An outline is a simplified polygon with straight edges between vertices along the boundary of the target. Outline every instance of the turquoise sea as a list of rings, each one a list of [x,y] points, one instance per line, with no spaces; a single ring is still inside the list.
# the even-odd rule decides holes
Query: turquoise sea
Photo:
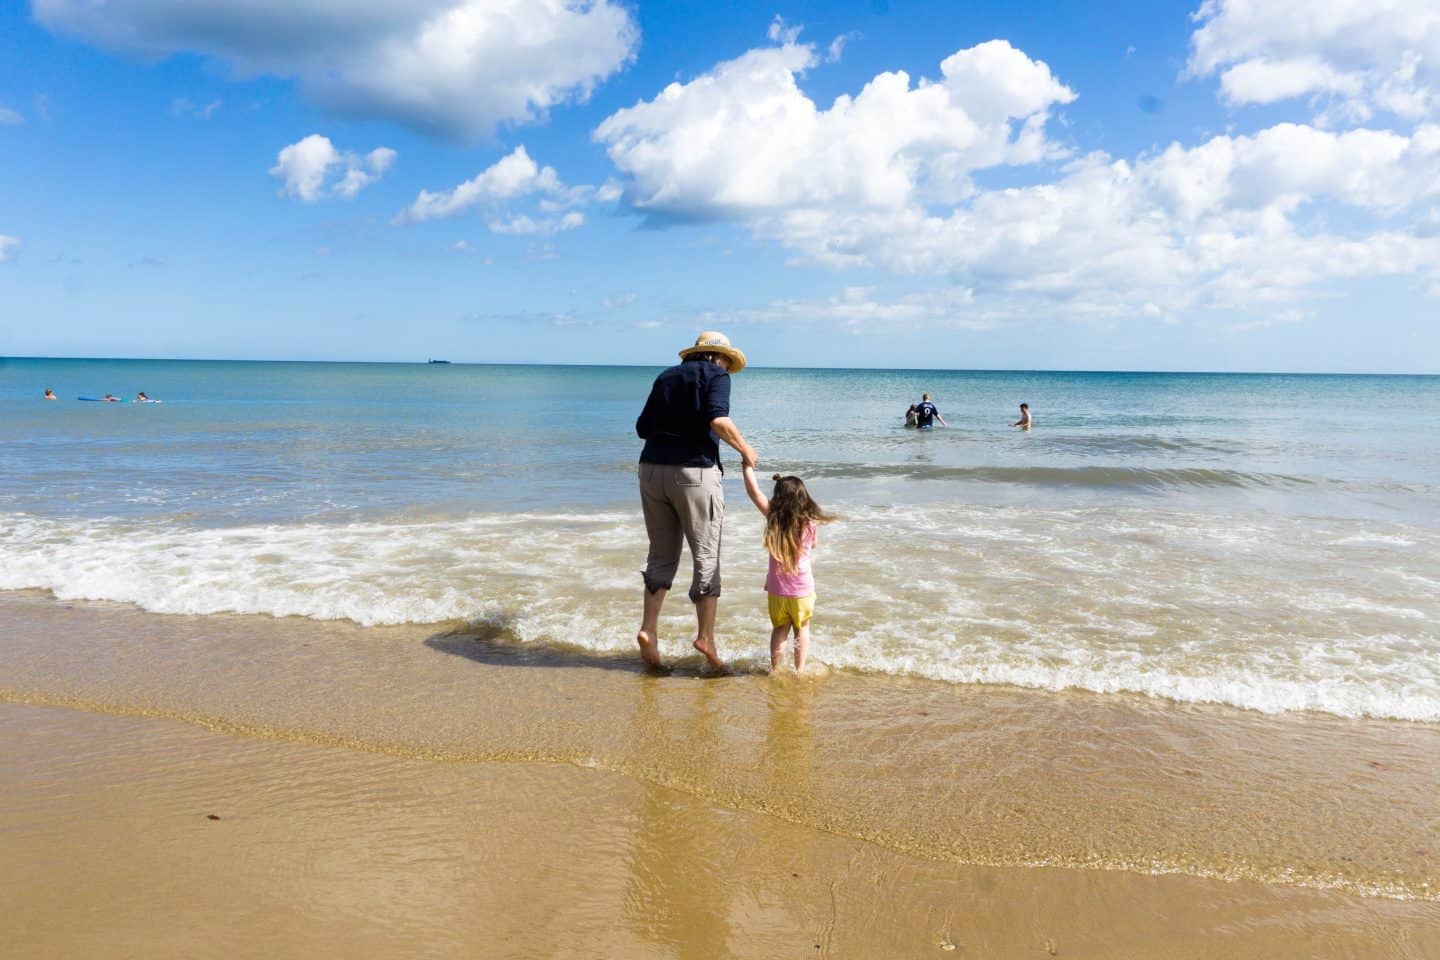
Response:
[[[1306,710],[1440,722],[1440,377],[748,369],[734,380],[733,416],[762,456],[762,472],[797,472],[843,521],[827,529],[818,558],[817,656],[830,667],[1058,689],[1126,690],[1168,699],[1221,702],[1271,712]],[[124,601],[161,614],[262,613],[379,624],[505,618],[527,642],[631,650],[645,549],[635,490],[635,417],[665,356],[649,367],[521,366],[6,359],[0,370],[0,590],[44,589],[58,597]],[[759,656],[764,627],[759,524],[730,471],[721,642],[739,657]],[[903,410],[928,390],[950,426],[925,433],[903,429]],[[76,397],[143,392],[162,403],[86,403]],[[1008,428],[1024,400],[1036,423],[1028,434]]]

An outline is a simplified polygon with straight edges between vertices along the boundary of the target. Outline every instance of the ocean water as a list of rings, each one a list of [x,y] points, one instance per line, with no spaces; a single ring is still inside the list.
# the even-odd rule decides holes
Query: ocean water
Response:
[[[814,655],[830,668],[1041,688],[1119,691],[1275,712],[1306,710],[1440,723],[1440,377],[1399,377],[750,369],[734,379],[733,415],[762,457],[761,471],[800,473],[818,500],[843,518],[821,534]],[[0,590],[44,589],[59,598],[113,600],[168,614],[254,613],[379,624],[501,621],[527,643],[632,652],[645,548],[635,489],[635,419],[657,367],[314,364],[0,359]],[[730,458],[720,650],[743,664],[763,657],[766,637],[760,520],[746,500]],[[902,412],[928,390],[951,426],[924,433],[903,429]],[[667,606],[665,652],[686,651],[688,606],[679,595]],[[162,404],[84,404],[74,398],[142,390]],[[1028,434],[1007,428],[1024,400],[1036,425]]]

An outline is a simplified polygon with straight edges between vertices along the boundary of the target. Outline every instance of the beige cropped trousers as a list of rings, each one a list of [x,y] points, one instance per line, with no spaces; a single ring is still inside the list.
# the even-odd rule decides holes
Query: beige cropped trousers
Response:
[[[645,587],[651,593],[672,587],[680,562],[682,543],[688,544],[693,563],[693,575],[689,595],[692,602],[704,597],[719,596],[721,591],[720,562],[724,501],[720,467],[689,467],[641,462],[639,466],[639,484],[645,523],[649,540],[649,550],[644,576]]]

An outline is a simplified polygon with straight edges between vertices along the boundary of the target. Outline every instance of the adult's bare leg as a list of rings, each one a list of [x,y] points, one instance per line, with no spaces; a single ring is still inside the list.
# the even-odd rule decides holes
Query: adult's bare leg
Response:
[[[725,669],[725,664],[720,659],[716,650],[714,636],[718,596],[702,596],[696,600],[695,605],[697,620],[697,636],[693,644],[694,648],[702,654],[712,666],[718,669]]]
[[[662,663],[658,647],[658,619],[667,592],[665,588],[651,592],[647,588],[644,592],[642,623],[635,639],[640,649],[642,658],[647,665],[658,668]]]
[[[669,587],[673,581],[679,562],[683,537],[681,520],[667,495],[665,483],[671,468],[642,463],[639,468],[640,493],[649,546],[646,562],[642,622],[635,638],[644,662],[655,669],[662,666],[658,645],[658,618]],[[652,591],[651,586],[666,585]]]

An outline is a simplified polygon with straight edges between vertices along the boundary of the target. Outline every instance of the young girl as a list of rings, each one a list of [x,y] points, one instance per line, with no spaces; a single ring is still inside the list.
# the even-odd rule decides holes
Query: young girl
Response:
[[[749,498],[766,518],[764,542],[770,557],[765,587],[769,595],[769,610],[772,627],[770,646],[772,670],[778,669],[787,633],[793,631],[795,638],[795,668],[803,672],[809,643],[809,624],[814,608],[814,585],[810,553],[816,542],[817,526],[834,520],[813,501],[800,477],[774,474],[775,488],[768,499],[760,490],[752,465],[743,468],[744,481]]]

